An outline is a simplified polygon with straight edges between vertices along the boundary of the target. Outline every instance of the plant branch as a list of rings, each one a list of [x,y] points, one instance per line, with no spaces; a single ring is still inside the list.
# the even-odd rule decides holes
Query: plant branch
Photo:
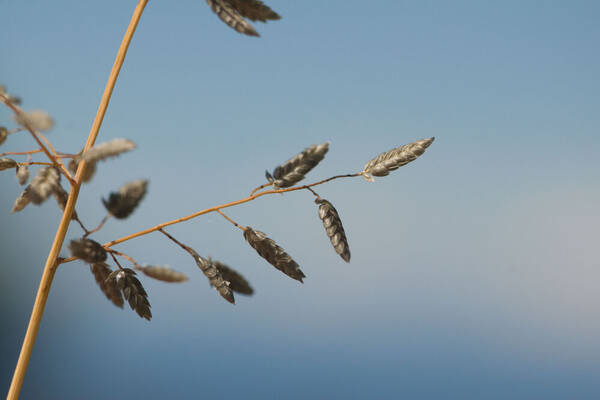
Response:
[[[85,165],[85,162],[81,162],[77,171],[75,181],[72,185],[65,209],[52,246],[48,255],[25,337],[6,400],[14,400],[18,399],[40,324],[44,309],[58,264],[58,257],[73,213],[78,196]],[[139,0],[127,30],[121,43],[117,56],[109,77],[101,102],[85,147],[86,150],[92,146],[96,139],[118,76],[130,43],[134,33],[148,0]],[[34,133],[30,131],[39,143],[41,149],[52,159],[52,155],[47,151]],[[66,176],[71,176],[65,168]],[[63,168],[62,162],[57,160]]]
[[[162,228],[190,220],[199,216],[225,208],[232,207],[241,204],[249,202],[265,195],[290,192],[307,189],[311,187],[317,186],[339,178],[353,177],[362,176],[361,172],[353,174],[337,175],[311,184],[276,190],[271,190],[260,192],[248,197],[235,201],[208,208],[177,219],[162,223],[155,226],[123,237],[104,244],[103,247],[108,248],[121,243],[156,231],[160,231],[165,234],[162,230]],[[77,260],[74,256],[60,261],[61,264]]]
[[[220,214],[228,221],[238,228],[244,231],[245,231],[245,228],[240,225],[236,222],[230,218],[219,209],[217,209],[216,212],[218,212]]]
[[[45,154],[59,169],[72,184],[74,183],[73,178],[70,173],[66,168],[61,159],[57,155],[55,150],[47,139],[37,132],[26,123],[24,123],[24,126],[29,132]],[[21,109],[10,101],[6,95],[0,94],[0,100],[8,107],[17,115],[23,113]],[[46,146],[45,147],[40,138],[41,135],[54,153],[51,153]]]

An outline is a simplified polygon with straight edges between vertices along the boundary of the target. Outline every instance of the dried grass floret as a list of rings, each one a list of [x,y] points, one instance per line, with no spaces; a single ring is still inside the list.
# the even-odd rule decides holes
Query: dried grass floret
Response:
[[[68,200],[68,194],[64,188],[58,183],[53,193],[59,207],[62,211],[64,211]],[[78,220],[78,216],[76,211],[74,209],[71,218],[71,220]]]
[[[81,178],[83,182],[87,183],[92,179],[96,171],[96,163],[92,162],[92,163],[87,162],[85,169]],[[70,171],[74,174],[76,173],[79,165],[79,158],[75,159],[75,158],[69,162],[68,167]]]
[[[188,280],[188,277],[184,274],[174,270],[166,266],[144,266],[140,268],[143,273],[148,276],[155,279],[166,282],[184,282]]]
[[[96,282],[106,297],[116,306],[123,309],[124,302],[123,298],[115,280],[106,280],[112,271],[110,267],[106,263],[100,262],[90,264],[90,269],[95,278]]]
[[[30,203],[30,199],[28,195],[29,187],[26,187],[26,188],[19,196],[15,201],[12,209],[12,213],[18,212],[22,210]]]
[[[29,184],[27,194],[32,203],[39,205],[43,202],[54,192],[60,181],[60,175],[58,171],[55,167],[43,167],[38,170],[36,175]]]
[[[300,269],[298,264],[286,252],[264,233],[260,231],[256,231],[249,227],[246,227],[244,231],[244,237],[249,244],[256,250],[258,254],[279,270],[290,277],[299,281],[302,282],[305,275]]]
[[[229,286],[229,282],[223,278],[221,273],[210,259],[205,259],[197,254],[192,248],[190,253],[193,257],[197,265],[208,279],[210,284],[217,290],[219,294],[229,302],[235,304],[234,294]]]
[[[214,266],[218,269],[222,276],[224,280],[229,281],[229,288],[235,292],[246,295],[251,295],[255,292],[248,282],[240,273],[226,265],[218,261],[214,260],[212,262]]]
[[[33,110],[28,112],[20,112],[15,115],[15,121],[19,124],[25,127],[28,127],[34,130],[45,131],[51,130],[54,125],[54,122],[52,118],[46,111],[40,110]],[[17,104],[13,98],[12,102]]]
[[[323,223],[326,232],[334,249],[346,262],[350,262],[350,258],[351,256],[347,240],[341,220],[337,211],[333,205],[328,201],[324,199],[318,198],[315,203],[319,204],[318,214]]]
[[[291,187],[304,178],[305,175],[312,169],[323,159],[329,148],[329,141],[320,145],[312,145],[283,164],[276,167],[272,175],[266,173],[267,180],[273,183],[275,189]]]
[[[17,167],[18,163],[13,159],[7,158],[0,158],[0,171]]]
[[[152,317],[150,309],[151,307],[147,297],[147,294],[140,281],[135,277],[136,273],[132,269],[124,268],[124,269],[113,271],[107,278],[108,281],[113,280],[116,282],[116,286],[122,291],[124,297],[128,302],[132,310],[136,311],[139,316],[150,321]]]
[[[71,241],[69,246],[72,256],[79,258],[88,263],[95,263],[104,262],[107,257],[107,251],[99,243],[94,241],[90,239],[77,239]]]
[[[259,36],[255,29],[244,19],[244,17],[254,21],[266,22],[268,20],[276,20],[282,18],[262,2],[258,0],[205,0],[215,14],[226,24],[238,32],[244,34],[251,36]]]
[[[147,180],[137,180],[126,184],[119,188],[118,192],[112,192],[109,196],[108,200],[102,199],[103,204],[110,214],[119,219],[122,219],[128,217],[140,203],[146,193],[148,182]]]
[[[435,138],[431,137],[432,138],[419,140],[414,142],[391,150],[383,153],[368,162],[365,166],[362,172],[363,177],[369,181],[373,181],[372,176],[376,176],[380,177],[388,175],[390,171],[395,170],[404,165],[416,159],[424,153],[425,149],[431,145]]]
[[[133,141],[126,139],[115,139],[98,144],[85,151],[81,156],[82,159],[89,163],[94,163],[111,157],[115,157],[125,152],[133,150],[136,146]]]
[[[0,145],[2,145],[5,141],[8,135],[8,129],[2,126],[0,126]]]
[[[30,174],[29,173],[29,169],[27,165],[18,165],[16,169],[16,176],[18,181],[20,185],[24,185],[28,182]]]

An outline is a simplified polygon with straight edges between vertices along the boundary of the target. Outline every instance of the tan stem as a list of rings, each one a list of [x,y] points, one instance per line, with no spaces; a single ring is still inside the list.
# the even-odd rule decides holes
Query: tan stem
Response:
[[[29,323],[10,388],[7,396],[7,400],[14,400],[18,399],[40,324],[46,302],[57,267],[57,258],[65,237],[78,196],[81,183],[81,177],[84,171],[85,162],[81,162],[77,171],[74,184],[72,185],[65,209],[46,262]],[[113,89],[135,30],[148,0],[139,0],[127,30],[124,36],[111,72],[85,147],[86,150],[94,144],[108,105]],[[40,142],[40,148],[44,148]]]

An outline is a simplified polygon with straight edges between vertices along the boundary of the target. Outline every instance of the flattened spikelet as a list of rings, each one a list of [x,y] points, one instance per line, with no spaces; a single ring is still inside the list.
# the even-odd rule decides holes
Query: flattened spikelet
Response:
[[[45,201],[55,190],[60,181],[60,175],[56,168],[52,167],[43,167],[38,170],[36,176],[33,178],[28,187],[27,195],[32,202],[38,205]]]
[[[128,302],[132,310],[136,311],[139,316],[150,321],[152,317],[150,309],[151,307],[147,297],[147,294],[140,281],[135,277],[136,272],[128,268],[114,271],[107,276],[108,281],[113,280],[116,282],[116,286],[122,291],[124,297]]]
[[[18,212],[22,210],[30,203],[30,199],[28,195],[29,187],[27,187],[19,196],[15,201],[15,202],[12,209],[12,213]]]
[[[276,20],[282,18],[262,2],[258,0],[205,0],[215,14],[226,24],[238,32],[244,34],[251,36],[260,36],[256,31],[244,18],[247,18],[253,21],[258,21],[265,22],[268,20]]]
[[[258,254],[279,270],[290,277],[299,281],[302,282],[305,275],[300,269],[298,264],[286,252],[264,233],[260,231],[256,231],[249,227],[246,227],[244,231],[244,237],[249,244],[256,250]]]
[[[347,240],[341,220],[334,206],[328,201],[324,199],[316,199],[315,203],[319,204],[318,214],[323,223],[326,233],[329,238],[334,249],[341,257],[344,261],[349,262],[351,256]]]
[[[28,182],[30,174],[29,173],[29,169],[27,165],[20,165],[22,166],[17,166],[16,171],[16,176],[18,181],[20,185],[24,185]]]
[[[367,163],[362,172],[364,178],[372,182],[372,176],[370,175],[379,177],[388,175],[390,171],[395,170],[404,165],[416,159],[423,154],[426,148],[429,147],[434,140],[434,137],[428,139],[424,139],[396,148],[381,154]]]
[[[161,281],[168,282],[184,282],[188,280],[188,277],[184,274],[174,270],[166,266],[145,266],[141,267],[141,271],[146,275],[150,277]]]
[[[104,262],[107,257],[107,253],[105,249],[98,243],[90,239],[77,239],[71,241],[69,246],[72,256],[79,258],[88,263],[95,263]]]
[[[68,198],[68,194],[64,188],[59,183],[55,188],[53,194],[55,198],[60,209],[64,212],[66,205]],[[78,216],[76,211],[74,209],[71,218],[71,220],[78,220]]]
[[[5,141],[8,135],[8,131],[6,127],[0,126],[0,145],[2,145]]]
[[[239,273],[233,269],[222,263],[213,259],[213,264],[219,271],[223,277],[223,279],[229,282],[229,288],[235,292],[246,295],[252,295],[254,291],[245,278]]]
[[[90,182],[93,177],[96,171],[96,163],[94,162],[88,162],[86,165],[85,170],[82,176],[82,182]],[[79,159],[73,159],[69,162],[68,166],[69,170],[74,174],[78,171],[77,170],[79,163]]]
[[[291,187],[304,178],[304,176],[322,160],[327,152],[329,147],[329,141],[320,145],[313,145],[307,148],[302,152],[287,161],[283,164],[276,167],[272,174],[273,184],[275,189]],[[270,181],[268,173],[266,178]]]
[[[210,259],[205,259],[197,254],[194,250],[190,248],[191,251],[188,250],[195,260],[197,265],[208,279],[210,284],[217,290],[220,295],[228,301],[233,304],[235,303],[234,294],[229,286],[229,282],[224,279],[220,271],[216,267]]]
[[[94,163],[111,157],[115,157],[121,154],[132,150],[136,147],[135,143],[127,139],[114,139],[94,146],[82,154],[81,158],[87,162]]]
[[[14,160],[9,158],[0,158],[0,171],[17,167],[18,163]]]
[[[90,264],[90,269],[95,278],[96,282],[106,297],[116,306],[123,309],[124,302],[123,298],[119,289],[116,284],[116,280],[106,280],[112,271],[109,266],[105,263],[94,263]]]
[[[230,2],[226,0],[206,0],[212,11],[226,24],[238,32],[250,36],[259,36],[255,29],[237,12],[231,6]]]
[[[108,200],[102,199],[103,204],[110,214],[119,219],[127,218],[132,213],[142,200],[146,193],[148,182],[147,180],[137,180],[124,185],[116,192],[112,192],[109,196]]]
[[[27,112],[20,112],[15,115],[15,121],[19,124],[25,127],[28,127],[34,130],[46,131],[52,129],[54,122],[51,116],[47,112],[40,110],[35,110]],[[18,104],[13,99],[12,103]]]

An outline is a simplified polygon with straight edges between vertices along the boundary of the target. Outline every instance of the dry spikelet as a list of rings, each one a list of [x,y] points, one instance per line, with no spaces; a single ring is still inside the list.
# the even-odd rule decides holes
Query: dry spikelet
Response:
[[[131,151],[136,147],[135,143],[127,139],[114,139],[94,146],[82,154],[80,158],[87,162],[94,163],[111,157],[115,157],[125,152]]]
[[[8,131],[6,127],[0,126],[0,145],[2,145],[5,141],[8,135]]]
[[[141,267],[141,271],[146,275],[150,277],[161,281],[168,282],[184,282],[188,280],[188,277],[184,274],[174,270],[166,266],[145,266]]]
[[[335,208],[329,201],[320,198],[315,200],[315,203],[319,204],[318,214],[323,223],[326,232],[334,249],[346,262],[350,262],[350,258],[351,256],[348,243],[340,217]]]
[[[116,284],[116,280],[106,280],[112,271],[106,263],[100,262],[90,264],[90,269],[95,278],[96,282],[106,297],[116,306],[123,309],[124,302],[123,298],[119,289]]]
[[[19,196],[15,201],[11,212],[13,213],[18,212],[22,210],[30,203],[30,199],[28,195],[29,189],[29,185]]]
[[[224,279],[220,271],[216,267],[210,259],[207,260],[200,256],[191,248],[188,251],[193,257],[197,265],[208,279],[210,284],[217,290],[219,294],[229,302],[235,304],[234,294],[229,286],[229,282]]]
[[[302,152],[298,154],[281,165],[277,166],[273,172],[272,177],[267,171],[266,175],[268,180],[273,183],[275,189],[291,187],[304,178],[304,176],[322,160],[327,152],[329,147],[329,141],[320,145],[313,145],[307,148]]]
[[[409,144],[388,151],[381,154],[367,163],[362,172],[363,177],[369,181],[373,181],[372,176],[378,176],[379,177],[388,175],[390,171],[395,170],[404,165],[416,159],[424,153],[425,149],[431,145],[435,138],[431,137],[432,138],[419,140]]]
[[[55,198],[60,209],[64,212],[66,205],[68,198],[68,194],[64,188],[59,183],[55,188],[53,194]],[[74,209],[71,218],[71,220],[78,220],[78,216],[76,211]]]
[[[246,295],[252,295],[254,292],[253,288],[249,285],[248,281],[239,273],[233,269],[222,263],[213,259],[212,264],[218,269],[222,276],[224,280],[229,281],[229,288],[235,292]]]
[[[16,171],[16,176],[18,181],[20,185],[25,185],[29,179],[30,174],[29,173],[29,169],[27,165],[20,165],[22,166],[17,166]]]
[[[77,239],[71,241],[69,246],[72,256],[79,258],[88,263],[97,263],[105,261],[107,257],[107,253],[105,249],[98,243],[90,239]]]
[[[107,278],[108,281],[114,280],[117,286],[122,292],[124,297],[128,302],[132,310],[136,311],[139,316],[150,321],[152,317],[150,309],[150,304],[147,297],[147,294],[140,281],[135,277],[136,272],[128,268],[125,269],[113,271]]]
[[[254,21],[266,22],[268,20],[276,20],[282,18],[262,2],[258,0],[205,0],[215,14],[226,24],[238,32],[244,34],[251,36],[259,36],[255,29],[248,22],[244,20],[244,17]]]
[[[249,227],[246,227],[244,231],[244,237],[249,244],[256,250],[258,254],[279,270],[290,277],[299,281],[302,283],[305,275],[300,269],[298,264],[286,252],[264,233],[260,231],[256,231]]]
[[[0,171],[17,167],[18,163],[14,160],[9,158],[0,158]]]
[[[60,175],[58,171],[55,167],[43,167],[38,170],[36,175],[29,184],[27,194],[32,203],[39,205],[43,202],[54,192],[60,181]]]
[[[82,176],[82,182],[89,182],[93,177],[96,171],[96,163],[94,162],[87,162],[85,170]],[[69,170],[74,174],[77,172],[78,164],[79,166],[79,159],[71,159],[71,160],[68,165]]]
[[[54,126],[54,122],[51,116],[47,112],[40,110],[34,110],[27,112],[21,112],[15,115],[15,121],[19,124],[25,127],[28,127],[34,130],[46,131],[50,130]],[[13,103],[18,104],[13,99],[12,100]]]
[[[109,196],[108,200],[102,199],[103,204],[110,214],[119,219],[122,219],[128,217],[140,203],[146,193],[148,182],[147,180],[137,180],[126,184],[119,188],[118,192],[112,192]]]

